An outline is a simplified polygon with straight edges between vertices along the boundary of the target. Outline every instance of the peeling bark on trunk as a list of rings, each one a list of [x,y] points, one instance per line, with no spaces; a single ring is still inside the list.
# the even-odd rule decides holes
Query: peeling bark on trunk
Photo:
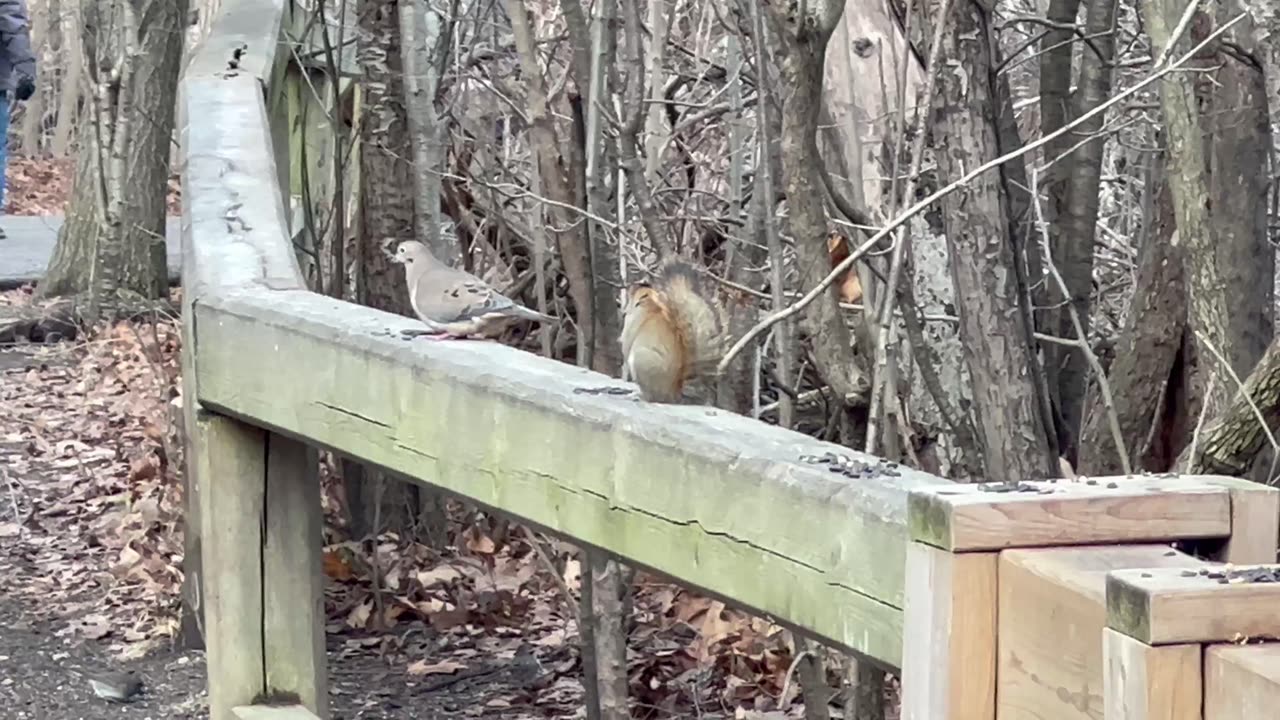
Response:
[[[1225,278],[1216,250],[1217,237],[1209,216],[1203,131],[1192,73],[1172,71],[1158,82],[1169,148],[1169,178],[1177,218],[1179,242],[1184,244],[1190,328],[1229,358],[1237,351],[1228,333],[1232,311],[1226,292]],[[1170,53],[1166,50],[1185,7],[1183,3],[1172,0],[1143,0],[1142,9],[1155,54],[1174,57],[1190,48],[1192,40],[1185,34]],[[1232,389],[1230,379],[1211,364],[1201,362],[1196,384],[1199,397],[1212,385],[1215,396],[1207,398],[1210,417],[1222,406]],[[1203,37],[1204,15],[1198,12],[1192,31]]]
[[[177,88],[187,7],[187,0],[151,0],[156,6],[147,5],[137,16],[150,20],[139,46],[133,76],[128,85],[131,127],[124,158],[128,181],[128,192],[124,193],[119,243],[116,290],[146,298],[162,297],[166,292],[168,280],[164,239],[166,228],[166,205]],[[37,290],[44,297],[88,293],[100,234],[99,168],[88,133],[96,133],[94,122],[81,123],[76,176],[72,197],[46,273]],[[106,32],[98,2],[89,2],[80,9],[83,22],[101,25]]]
[[[1260,71],[1228,52],[1218,52],[1209,109],[1206,113],[1210,157],[1209,169],[1210,215],[1215,236],[1214,251],[1222,282],[1215,291],[1230,310],[1223,332],[1228,341],[1224,353],[1233,371],[1242,378],[1250,372],[1266,350],[1273,336],[1273,305],[1275,250],[1267,239],[1266,211],[1271,134],[1268,124],[1266,87]],[[1228,31],[1225,38],[1252,53],[1252,22],[1247,18]],[[1238,388],[1227,376],[1219,376],[1219,380],[1227,383],[1227,397],[1233,396]],[[1235,12],[1232,8],[1218,7],[1219,20],[1229,19]],[[1200,366],[1213,368],[1218,361],[1202,356]]]
[[[941,201],[961,328],[972,384],[979,440],[983,448],[987,480],[1018,481],[1057,475],[1056,460],[1051,454],[1039,403],[1033,360],[1021,300],[1001,173],[986,173]],[[944,35],[940,61],[947,70],[938,74],[934,132],[941,141],[936,149],[940,182],[959,176],[997,155],[998,144],[994,122],[999,110],[991,80],[992,67],[988,18],[979,3],[961,1],[953,12],[954,28]],[[937,14],[938,3],[930,3],[932,22],[945,22]]]

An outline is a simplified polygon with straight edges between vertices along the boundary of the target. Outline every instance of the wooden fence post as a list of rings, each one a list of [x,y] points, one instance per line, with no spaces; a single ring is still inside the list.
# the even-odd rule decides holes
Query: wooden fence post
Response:
[[[912,490],[909,496],[902,673],[902,717],[906,720],[992,720],[1031,711],[1043,718],[1094,717],[1104,709],[1105,663],[1102,632],[1108,618],[1105,604],[1108,570],[1138,566],[1177,573],[1201,563],[1167,545],[1171,540],[1207,539],[1251,557],[1267,542],[1266,533],[1254,529],[1238,498],[1254,492],[1228,479],[1197,477],[1124,477],[1084,481],[936,486]],[[1173,650],[1150,653],[1113,643],[1114,657],[1133,666],[1144,657],[1153,663],[1145,668],[1153,679],[1181,669],[1191,655]],[[1141,700],[1141,687],[1121,693]],[[1255,498],[1274,505],[1274,496]],[[1199,697],[1199,686],[1185,688]]]
[[[322,520],[314,454],[302,444],[229,418],[201,411],[192,435],[198,458],[203,533],[204,601],[211,720],[235,720],[235,708],[269,701],[301,704],[320,718],[328,718],[327,677],[324,647],[322,578],[320,566]]]
[[[318,454],[306,445],[278,434],[270,434],[267,439],[266,498],[266,535],[262,554],[265,579],[264,635],[267,692],[293,695],[319,718],[329,718],[321,559],[323,540],[323,520],[318,477]]]
[[[265,501],[266,432],[222,416],[199,411],[192,439],[198,457],[204,581],[203,586],[210,720],[235,720],[234,706],[250,704],[263,693],[265,672],[261,620],[263,615],[262,568],[262,523]]]

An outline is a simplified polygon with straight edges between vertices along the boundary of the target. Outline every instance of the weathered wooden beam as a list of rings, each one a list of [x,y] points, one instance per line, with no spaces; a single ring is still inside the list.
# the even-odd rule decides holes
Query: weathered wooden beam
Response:
[[[276,65],[285,7],[289,0],[221,0],[220,7],[208,34],[184,70],[184,78],[207,77],[239,74],[255,78],[264,83],[269,79]]]
[[[1108,627],[1150,645],[1225,642],[1262,638],[1280,638],[1280,565],[1237,568],[1219,566],[1196,571],[1165,568],[1114,571],[1107,575]]]
[[[1004,718],[1034,717],[1040,720],[1074,720],[1103,717],[1105,669],[1101,634],[1106,625],[1105,586],[1109,570],[1151,567],[1200,568],[1204,563],[1165,545],[1123,545],[1008,550],[1000,553],[998,624],[999,649],[997,717]]]
[[[658,405],[593,389],[635,387],[491,342],[404,340],[398,330],[421,327],[414,321],[308,293],[251,291],[198,300],[194,315],[198,400],[205,406],[316,443],[602,549],[894,667],[901,661],[906,490],[945,481],[744,417],[703,407]],[[842,454],[866,465],[868,474],[848,477],[803,458],[828,452]]]
[[[184,312],[195,299],[218,289],[254,285],[280,289],[293,289],[305,287],[293,249],[288,241],[289,232],[261,83],[249,74],[186,78],[182,83],[182,104],[187,121],[183,134],[183,147],[188,149],[183,175],[183,268]]]
[[[995,484],[963,485],[917,489],[910,494],[909,521],[912,538],[954,552],[1002,550],[1007,548],[1143,542],[1198,538],[1223,538],[1231,535],[1231,503],[1228,478],[1172,477],[1103,478],[1079,483],[1042,481],[1021,483],[1014,489]]]
[[[265,510],[266,432],[227,417],[198,413],[192,445],[197,453],[202,515],[199,519],[203,538],[203,601],[209,684],[208,694],[211,720],[230,720],[233,707],[249,703],[264,693],[265,658],[263,641],[262,544],[262,522]]]
[[[267,692],[287,692],[298,697],[301,702],[322,720],[329,717],[323,582],[321,555],[323,544],[323,513],[320,500],[319,459],[315,451],[292,439],[272,433],[267,439],[267,453],[264,536],[261,554],[264,574],[263,630]]]
[[[902,670],[902,720],[995,720],[997,632],[997,553],[955,554],[914,541],[908,545],[906,564],[906,619]]]
[[[1103,720],[1201,720],[1203,681],[1201,666],[1202,648],[1198,644],[1151,646],[1107,628],[1103,633],[1103,649],[1106,672],[1104,680],[1105,705]]]
[[[1259,645],[1213,645],[1205,648],[1204,679],[1204,709],[1203,720],[1252,720],[1275,717],[1280,706],[1280,643],[1268,643]]]

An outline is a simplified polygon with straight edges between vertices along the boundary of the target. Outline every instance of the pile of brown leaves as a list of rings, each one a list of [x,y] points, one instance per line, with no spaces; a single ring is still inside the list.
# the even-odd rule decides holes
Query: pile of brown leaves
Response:
[[[75,158],[34,158],[11,156],[7,160],[6,177],[6,214],[34,216],[63,214],[65,205],[70,198],[72,182],[75,170]]]
[[[75,172],[76,161],[75,157],[63,158],[10,156],[7,161],[6,173],[5,212],[11,215],[38,216],[43,215],[62,215],[71,196]],[[181,212],[181,193],[179,176],[175,173],[169,179],[167,189],[167,213],[178,216]]]
[[[0,385],[0,466],[9,506],[0,521],[0,534],[26,582],[15,589],[43,600],[42,606],[49,615],[77,618],[71,630],[93,639],[107,639],[132,653],[145,652],[151,642],[171,636],[176,625],[176,599],[181,580],[181,487],[178,481],[181,446],[170,403],[181,390],[177,358],[180,331],[169,319],[151,323],[122,323],[100,330],[90,341],[74,345],[31,346],[11,352]],[[8,297],[9,303],[22,303],[22,298]]]

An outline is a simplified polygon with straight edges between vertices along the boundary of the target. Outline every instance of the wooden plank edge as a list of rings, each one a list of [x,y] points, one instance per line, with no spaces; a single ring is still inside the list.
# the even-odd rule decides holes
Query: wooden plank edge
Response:
[[[1007,486],[995,483],[929,486],[910,489],[908,496],[907,528],[911,540],[954,552],[987,552],[1018,548],[1153,542],[1230,537],[1232,528],[1231,487],[1199,476],[1173,477],[1108,477],[1081,483],[1036,481]],[[1082,523],[1068,530],[1071,522],[1064,520],[1063,527],[1046,532],[1045,515],[1064,514],[1109,516],[1123,507],[1125,519],[1109,529],[1101,525]],[[1157,510],[1171,502],[1174,496],[1183,506],[1185,520],[1171,521],[1158,518]],[[1005,522],[994,528],[991,515]]]
[[[1207,563],[1198,570],[1170,568],[1152,568],[1119,570],[1108,573],[1106,584],[1107,627],[1149,645],[1234,642],[1244,639],[1280,639],[1280,615],[1273,610],[1280,604],[1280,564],[1238,567]],[[1204,621],[1189,619],[1197,603],[1205,606]]]

